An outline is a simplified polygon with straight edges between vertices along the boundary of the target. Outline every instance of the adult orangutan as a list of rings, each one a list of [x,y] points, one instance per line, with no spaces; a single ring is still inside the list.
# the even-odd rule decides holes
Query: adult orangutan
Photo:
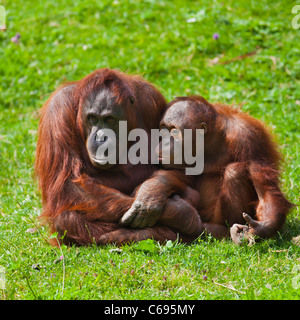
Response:
[[[205,129],[204,158],[204,170],[202,175],[186,177],[186,183],[198,192],[198,203],[194,205],[198,211],[205,229],[215,237],[225,237],[228,233],[228,227],[231,227],[230,232],[232,238],[235,243],[240,243],[244,237],[249,239],[251,235],[256,235],[261,238],[268,238],[274,235],[283,225],[287,214],[292,205],[284,196],[279,187],[279,167],[280,155],[277,147],[264,125],[257,120],[235,108],[221,104],[211,104],[199,96],[179,97],[168,104],[167,109],[160,123],[160,128],[164,127],[170,131],[179,130],[184,134],[184,129]],[[162,208],[164,201],[155,177],[144,182],[134,204],[121,220],[121,225],[135,227],[148,225],[148,221],[155,223],[154,219],[160,219],[158,214],[148,215],[151,211],[150,205],[155,206],[157,211],[157,202]],[[188,165],[184,162],[180,165],[174,163],[174,144],[169,144],[170,153],[169,165],[163,165],[171,175],[174,168],[184,176],[183,169]],[[176,190],[176,183],[170,180],[167,184]],[[148,203],[148,214],[141,209]],[[160,158],[162,153],[162,148],[160,148]],[[196,146],[192,145],[194,151]],[[248,226],[243,223],[248,222]]]
[[[180,181],[176,185],[186,197],[187,202],[177,196],[165,201],[172,192],[172,188],[165,188],[160,184],[160,194],[164,196],[165,219],[161,214],[162,224],[150,225],[141,230],[120,227],[118,222],[134,202],[134,189],[147,179],[156,169],[154,165],[120,163],[119,158],[123,158],[127,150],[116,150],[116,164],[105,163],[97,151],[100,146],[113,144],[104,129],[112,130],[118,138],[118,125],[120,121],[127,121],[128,129],[141,128],[149,134],[152,128],[158,128],[159,122],[166,106],[165,100],[161,93],[151,84],[137,76],[127,75],[119,71],[106,68],[96,70],[81,80],[65,84],[56,90],[41,109],[39,126],[35,168],[42,196],[43,208],[41,216],[50,226],[50,232],[58,232],[59,236],[64,236],[63,243],[81,245],[95,242],[99,244],[110,241],[106,234],[118,230],[118,238],[113,240],[118,243],[149,238],[162,241],[168,239],[175,240],[178,232],[188,237],[199,233],[201,225],[199,216],[191,204],[194,198],[194,191],[188,188]],[[151,204],[152,214],[155,214],[155,205]],[[178,179],[174,172],[172,180]]]

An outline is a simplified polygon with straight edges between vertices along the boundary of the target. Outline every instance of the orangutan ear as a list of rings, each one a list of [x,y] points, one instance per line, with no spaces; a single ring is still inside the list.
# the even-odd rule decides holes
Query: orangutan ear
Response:
[[[200,128],[203,129],[204,129],[204,134],[208,133],[207,132],[207,124],[204,122],[203,121],[200,125]]]
[[[135,101],[133,96],[131,95],[130,94],[129,99],[132,105],[133,104],[134,104]]]

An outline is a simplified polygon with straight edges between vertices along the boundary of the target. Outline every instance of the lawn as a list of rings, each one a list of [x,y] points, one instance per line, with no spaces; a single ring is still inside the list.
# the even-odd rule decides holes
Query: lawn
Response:
[[[294,1],[277,0],[181,1],[130,0],[100,1],[62,0],[57,2],[36,0],[28,1],[0,1],[6,9],[7,30],[0,34],[0,264],[6,270],[5,279],[0,274],[0,299],[18,300],[31,299],[252,299],[300,299],[300,248],[293,239],[300,234],[300,219],[299,208],[292,209],[284,228],[275,238],[249,246],[237,246],[228,240],[200,240],[188,246],[173,241],[164,246],[151,241],[125,246],[118,252],[113,246],[101,247],[69,247],[53,248],[47,242],[49,236],[45,227],[39,225],[37,218],[41,209],[41,200],[33,174],[38,121],[37,112],[49,95],[60,83],[79,79],[97,68],[104,67],[117,68],[129,73],[139,74],[156,85],[169,101],[178,95],[201,94],[211,102],[244,103],[243,110],[267,123],[280,145],[284,160],[282,167],[281,186],[290,201],[299,204],[300,151],[299,147],[300,131],[300,30],[292,27]],[[20,38],[11,40],[19,32]]]

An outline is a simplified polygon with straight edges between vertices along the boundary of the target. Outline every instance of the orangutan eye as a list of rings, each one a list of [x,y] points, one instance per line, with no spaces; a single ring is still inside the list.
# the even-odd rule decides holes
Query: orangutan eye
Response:
[[[98,122],[98,117],[96,115],[92,114],[91,114],[89,115],[88,116],[88,122],[92,125],[96,125]]]
[[[103,119],[104,123],[109,124],[113,124],[115,120],[114,117],[110,116],[107,116]]]
[[[173,128],[170,132],[171,136],[173,136],[174,140],[177,141],[181,141],[182,139],[182,135],[181,130],[180,130],[177,128]]]

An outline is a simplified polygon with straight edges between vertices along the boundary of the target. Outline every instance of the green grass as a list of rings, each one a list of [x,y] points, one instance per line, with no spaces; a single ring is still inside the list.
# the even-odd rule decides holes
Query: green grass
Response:
[[[79,79],[99,67],[117,68],[129,73],[140,74],[157,85],[169,101],[178,95],[199,94],[214,102],[236,103],[245,102],[243,110],[267,123],[276,136],[285,159],[281,181],[282,189],[293,203],[299,203],[300,152],[299,148],[300,98],[300,31],[291,27],[293,1],[240,0],[216,1],[138,1],[134,0],[102,1],[63,0],[59,1],[5,1],[0,2],[7,10],[7,31],[0,34],[0,265],[6,268],[6,289],[0,291],[0,299],[300,299],[300,291],[295,287],[296,267],[300,265],[300,247],[292,243],[292,238],[299,234],[300,216],[298,207],[292,211],[283,230],[274,238],[250,247],[234,245],[231,241],[201,240],[189,246],[173,243],[161,247],[155,243],[149,243],[147,248],[137,244],[123,247],[121,253],[108,251],[113,247],[51,248],[46,241],[48,235],[43,226],[35,233],[27,233],[26,229],[35,227],[41,208],[41,201],[33,175],[33,167],[38,126],[37,111],[49,95],[62,81]],[[235,57],[257,50],[256,55],[232,62]],[[10,40],[18,31],[21,35],[19,46]],[[223,61],[231,61],[225,64],[210,62],[216,57]],[[215,32],[221,34],[218,42],[211,37]],[[189,18],[196,18],[196,22],[188,23]]]

